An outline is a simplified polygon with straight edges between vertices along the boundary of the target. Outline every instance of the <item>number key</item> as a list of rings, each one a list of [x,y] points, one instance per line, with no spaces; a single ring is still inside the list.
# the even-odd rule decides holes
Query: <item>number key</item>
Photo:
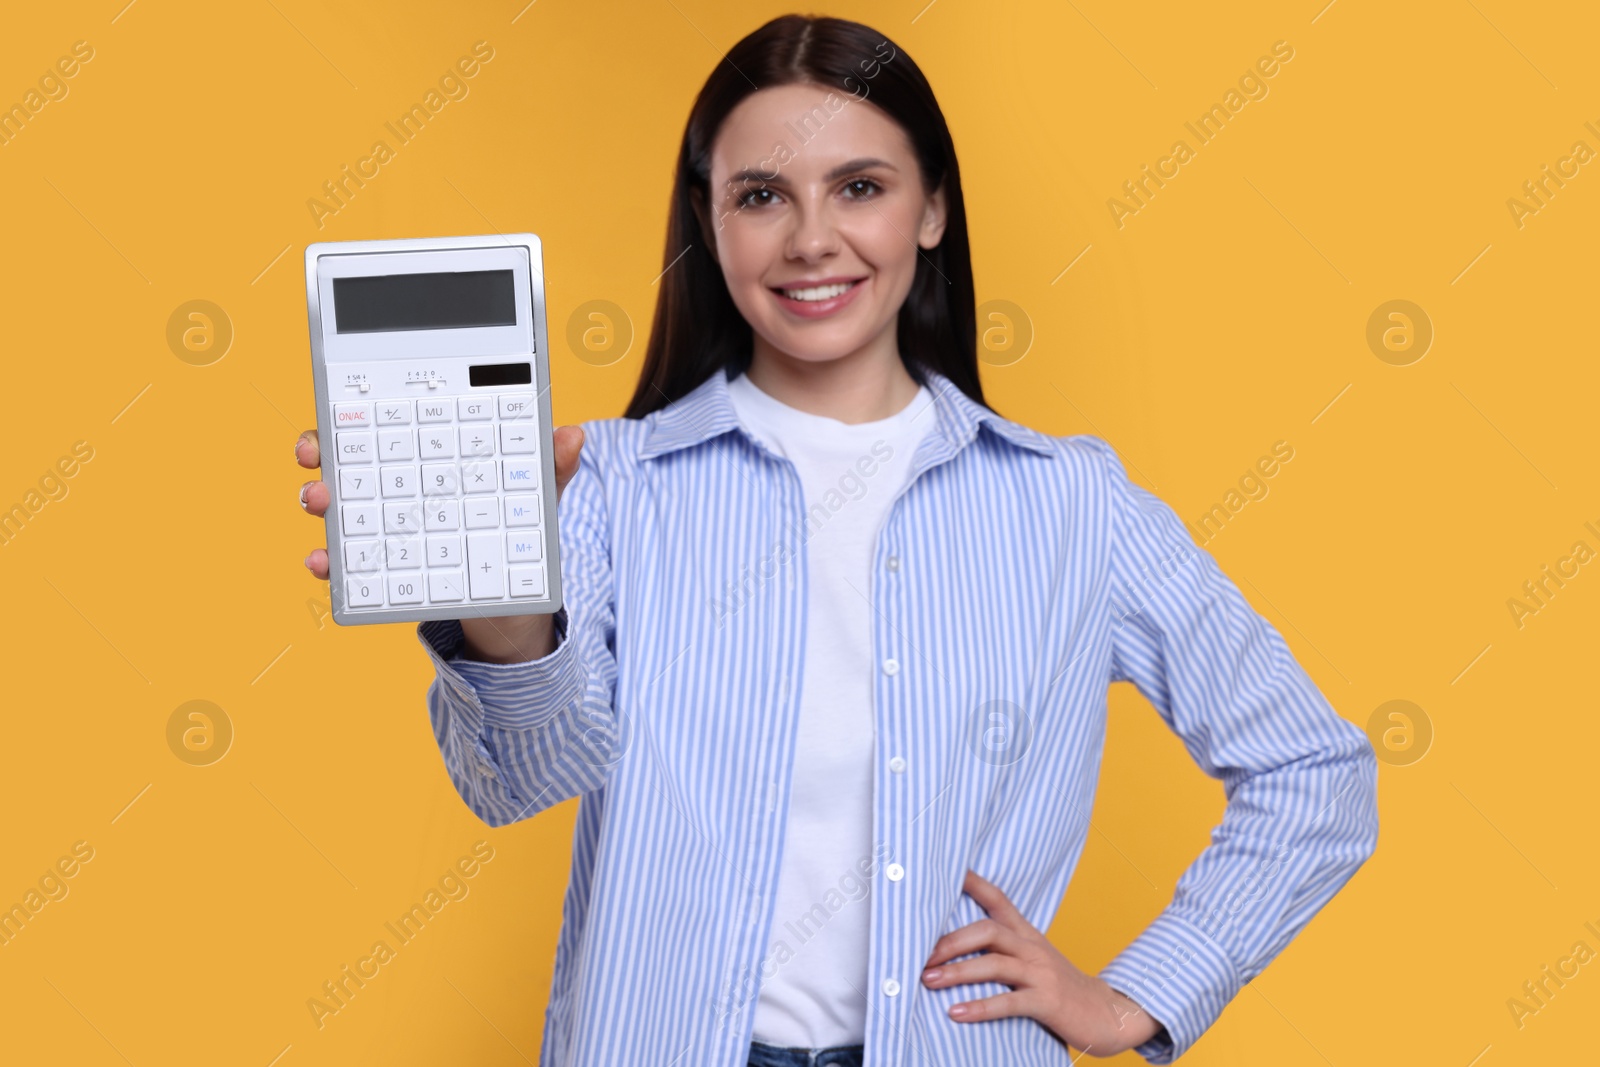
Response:
[[[425,529],[430,530],[455,530],[460,528],[460,502],[452,499],[429,502],[425,510]]]
[[[423,485],[423,496],[455,496],[460,488],[457,467],[453,464],[427,464],[422,467]]]
[[[379,523],[377,506],[373,505],[343,505],[341,509],[342,528],[346,536],[375,534]]]
[[[390,575],[388,581],[389,603],[396,605],[421,603],[423,599],[423,584],[421,575]]]
[[[380,555],[380,542],[376,540],[353,540],[345,542],[345,569],[355,572],[370,572],[378,570],[381,564]]]
[[[373,577],[351,577],[346,579],[347,602],[350,607],[381,607],[383,603],[383,585],[380,578]]]
[[[416,538],[402,537],[387,537],[384,542],[386,562],[389,570],[407,570],[420,568],[422,564],[420,543]]]
[[[411,534],[419,532],[423,526],[423,510],[420,504],[413,502],[383,504],[384,522],[384,532],[392,534]]]
[[[430,566],[450,566],[459,567],[462,562],[462,543],[459,535],[429,535],[427,539],[427,561]]]
[[[376,472],[374,468],[345,468],[341,467],[339,471],[341,499],[348,500],[371,499],[376,498]]]
[[[413,497],[417,495],[418,475],[416,466],[385,466],[380,468],[380,479],[382,486],[382,496],[387,498],[396,497]]]

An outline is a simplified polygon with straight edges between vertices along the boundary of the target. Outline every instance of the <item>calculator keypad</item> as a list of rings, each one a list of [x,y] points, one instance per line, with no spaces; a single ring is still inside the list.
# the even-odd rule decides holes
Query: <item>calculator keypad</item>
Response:
[[[334,403],[334,419],[346,601],[351,609],[493,602],[546,596],[537,427],[533,420],[534,394],[508,393]]]

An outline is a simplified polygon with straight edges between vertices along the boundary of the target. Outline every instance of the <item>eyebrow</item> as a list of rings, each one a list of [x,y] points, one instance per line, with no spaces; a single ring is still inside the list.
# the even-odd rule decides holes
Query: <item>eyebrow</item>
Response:
[[[824,181],[832,181],[850,172],[878,167],[897,172],[897,168],[886,161],[873,157],[863,157],[854,159],[835,167],[824,176]],[[727,184],[759,182],[767,183],[783,181],[776,170],[770,175],[756,168],[745,168],[731,175],[727,180]]]

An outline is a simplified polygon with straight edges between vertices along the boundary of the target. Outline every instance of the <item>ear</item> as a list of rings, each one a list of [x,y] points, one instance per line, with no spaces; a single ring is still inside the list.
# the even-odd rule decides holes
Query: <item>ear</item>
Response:
[[[698,223],[701,236],[707,251],[714,262],[718,262],[716,239],[709,220],[709,208],[707,202],[708,193],[703,195],[697,190],[691,190],[690,200]]]
[[[947,207],[944,182],[928,197],[917,241],[922,248],[931,249],[937,246],[942,238],[947,219]]]

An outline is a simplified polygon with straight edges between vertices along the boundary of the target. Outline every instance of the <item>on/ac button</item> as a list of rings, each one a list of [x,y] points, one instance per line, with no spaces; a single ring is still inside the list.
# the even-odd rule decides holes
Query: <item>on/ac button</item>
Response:
[[[334,414],[335,424],[340,427],[356,427],[365,428],[373,425],[372,408],[372,403],[341,403],[334,405]]]

